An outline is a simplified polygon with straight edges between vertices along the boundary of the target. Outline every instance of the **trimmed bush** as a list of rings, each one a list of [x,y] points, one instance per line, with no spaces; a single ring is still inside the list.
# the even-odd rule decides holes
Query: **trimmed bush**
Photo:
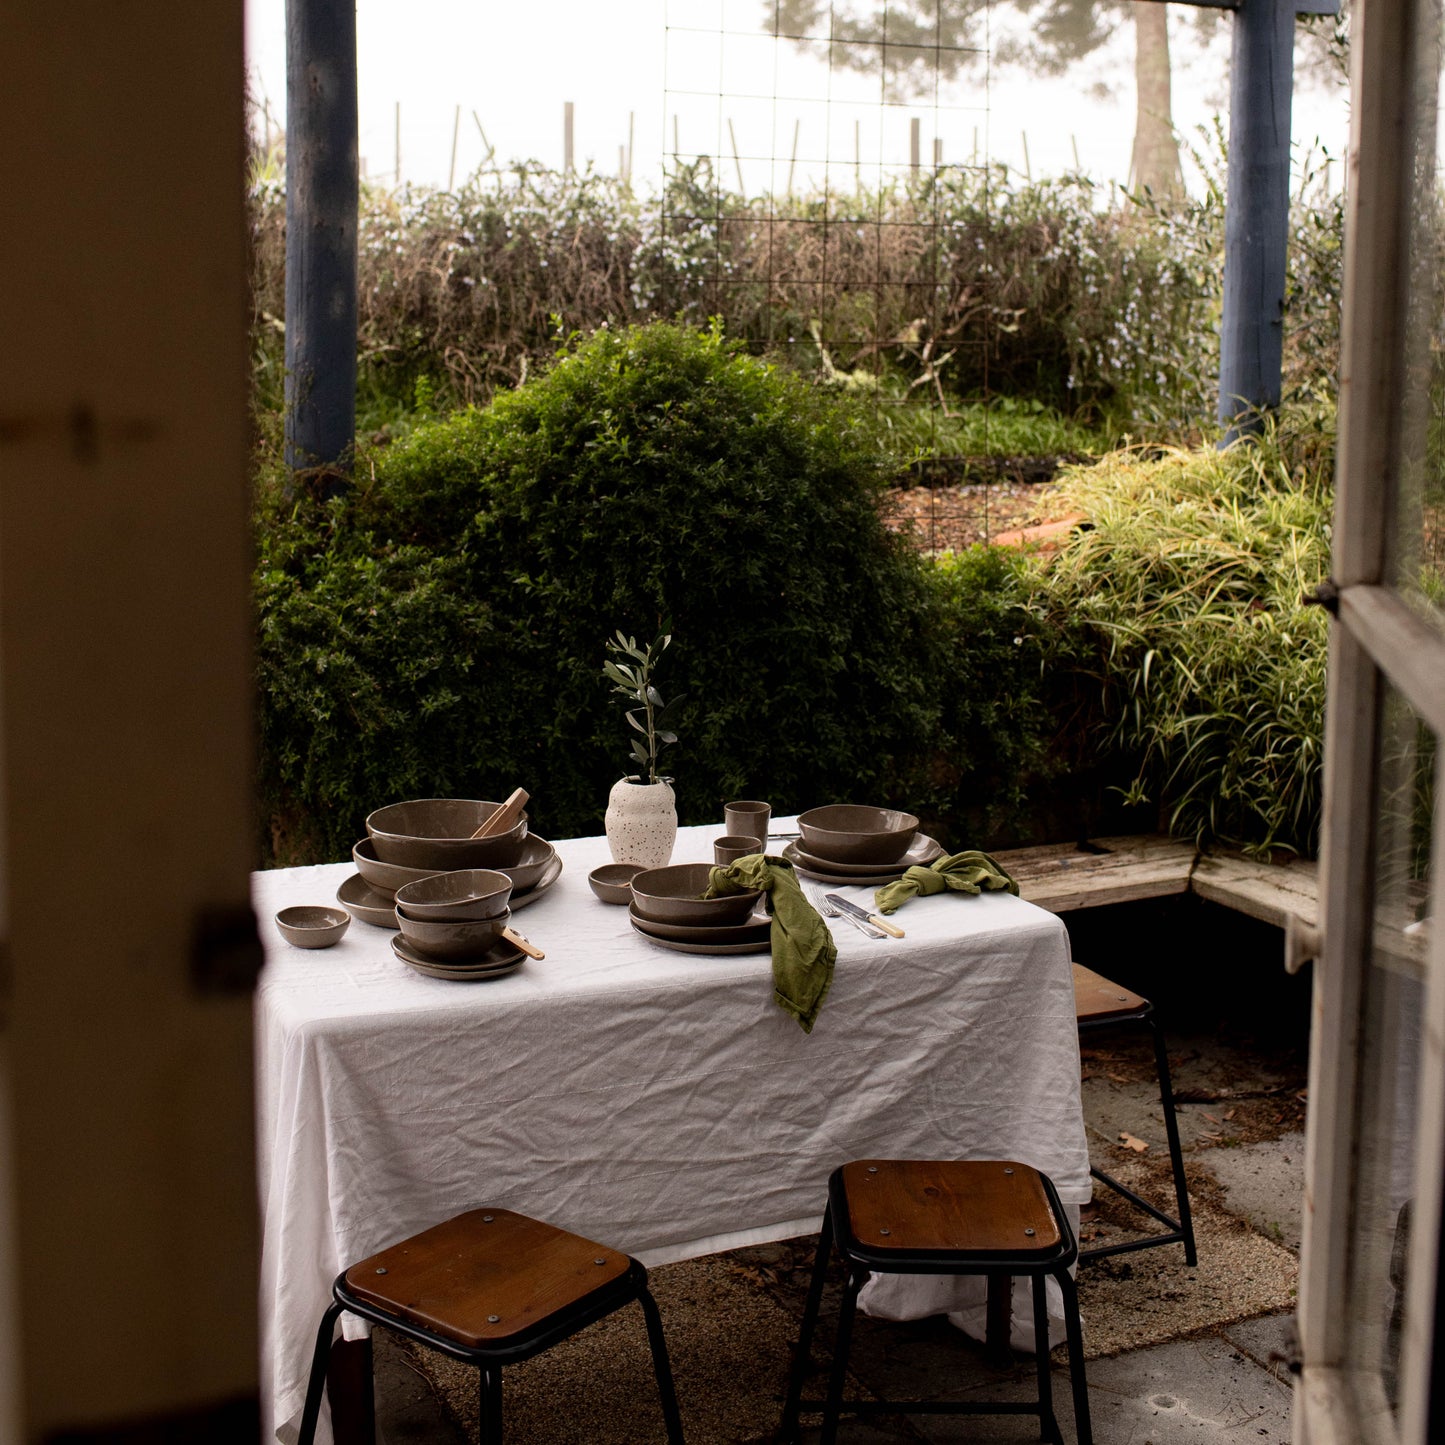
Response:
[[[370,808],[408,796],[453,795],[500,798],[520,783],[532,792],[534,826],[553,837],[600,831],[608,786],[626,770],[630,742],[601,676],[604,642],[617,628],[647,636],[668,618],[674,637],[658,686],[685,695],[674,724],[682,740],[670,755],[683,821],[715,820],[728,797],[765,796],[780,813],[830,800],[878,800],[947,808],[962,790],[978,817],[1017,794],[1019,775],[1042,750],[1026,704],[1038,654],[1012,642],[1027,619],[1025,579],[1015,562],[970,557],[937,571],[882,524],[884,466],[846,403],[707,334],[665,324],[597,333],[567,349],[546,372],[481,409],[420,425],[407,439],[357,464],[358,485],[346,499],[286,506],[273,494],[262,509],[259,577],[262,787],[271,862],[344,856]]]

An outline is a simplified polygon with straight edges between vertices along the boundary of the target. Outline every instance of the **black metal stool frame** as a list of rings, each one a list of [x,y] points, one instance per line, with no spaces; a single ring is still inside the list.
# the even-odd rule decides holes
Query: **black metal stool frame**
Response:
[[[960,1267],[955,1252],[891,1250],[886,1253],[870,1249],[852,1234],[841,1167],[829,1177],[829,1194],[778,1437],[780,1445],[798,1445],[800,1410],[823,1411],[820,1445],[834,1445],[840,1413],[869,1414],[907,1413],[961,1415],[1031,1414],[1039,1416],[1046,1440],[1063,1445],[1063,1439],[1053,1407],[1045,1280],[1050,1275],[1057,1279],[1063,1292],[1077,1445],[1092,1445],[1076,1285],[1070,1271],[1079,1253],[1053,1184],[1044,1174],[1038,1176],[1062,1237],[1059,1248],[1048,1256],[1018,1256],[1003,1252],[972,1252],[976,1262]],[[1030,1275],[1032,1283],[1038,1401],[1034,1404],[1019,1402],[845,1400],[842,1395],[858,1294],[872,1273],[970,1275],[1007,1279],[1017,1275]],[[823,1402],[803,1402],[802,1385],[819,1313],[829,1257],[835,1244],[848,1267],[827,1396]]]
[[[1176,1197],[1177,1218],[1168,1214],[1104,1171],[1091,1166],[1090,1173],[1095,1179],[1164,1226],[1164,1230],[1125,1243],[1081,1249],[1078,1256],[1081,1264],[1109,1256],[1180,1243],[1184,1246],[1186,1266],[1193,1267],[1197,1264],[1197,1252],[1189,1201],[1167,1054],[1161,1029],[1152,1003],[1147,1001],[1138,1009],[1079,1022],[1079,1032],[1094,1031],[1136,1023],[1147,1023],[1152,1036],[1160,1095]]]
[[[624,1274],[534,1327],[486,1348],[473,1348],[397,1317],[356,1297],[346,1286],[344,1271],[333,1283],[333,1303],[328,1307],[319,1326],[297,1445],[312,1445],[337,1319],[347,1311],[479,1368],[480,1445],[500,1445],[503,1425],[501,1367],[532,1358],[636,1300],[643,1310],[669,1445],[684,1445],[681,1420],[659,1311],[648,1287],[646,1268],[633,1258]]]

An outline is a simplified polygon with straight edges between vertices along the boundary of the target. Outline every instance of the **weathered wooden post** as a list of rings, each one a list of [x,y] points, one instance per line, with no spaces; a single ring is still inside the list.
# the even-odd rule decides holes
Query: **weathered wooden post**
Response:
[[[358,136],[355,0],[287,0],[287,170],[285,460],[291,469],[327,468],[321,490],[331,496],[343,490],[355,429],[357,292]]]
[[[1228,426],[1227,440],[1257,426],[1259,411],[1276,408],[1281,400],[1282,348],[1288,232],[1295,0],[1243,0],[1234,16],[1225,228],[1225,246],[1218,419]]]
[[[1258,426],[1260,413],[1278,407],[1282,390],[1282,348],[1288,238],[1294,25],[1297,14],[1338,14],[1340,0],[1180,0],[1193,6],[1234,10],[1225,224],[1225,251],[1218,418],[1227,427],[1226,442]]]

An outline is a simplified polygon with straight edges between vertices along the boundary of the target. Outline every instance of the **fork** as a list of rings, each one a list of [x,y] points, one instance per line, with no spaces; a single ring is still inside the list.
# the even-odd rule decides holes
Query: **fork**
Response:
[[[849,922],[867,937],[877,939],[884,938],[883,932],[867,921],[845,913],[828,900],[823,890],[806,880],[801,880],[807,898],[825,918],[842,918]]]

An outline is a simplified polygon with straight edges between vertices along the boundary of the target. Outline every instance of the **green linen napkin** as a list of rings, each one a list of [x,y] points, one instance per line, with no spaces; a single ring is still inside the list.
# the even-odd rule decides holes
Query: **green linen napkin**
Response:
[[[984,890],[994,891],[1005,889],[1018,897],[1019,887],[991,856],[979,850],[967,850],[951,855],[944,855],[928,866],[911,866],[901,878],[878,889],[875,895],[875,904],[880,913],[890,914],[914,896],[926,896],[949,890],[976,896]]]
[[[791,865],[782,859],[759,853],[742,857],[730,864],[712,867],[706,898],[759,889],[764,890],[766,907],[772,921],[770,938],[775,1003],[795,1018],[806,1034],[810,1033],[831,985],[837,950],[825,923],[803,894]]]

